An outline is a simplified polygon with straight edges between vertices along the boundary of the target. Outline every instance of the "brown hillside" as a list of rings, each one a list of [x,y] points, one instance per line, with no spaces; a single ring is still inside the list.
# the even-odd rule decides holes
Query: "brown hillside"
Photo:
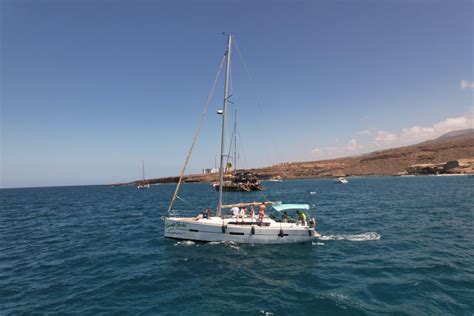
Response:
[[[452,172],[472,173],[474,168],[471,164],[474,160],[474,137],[472,133],[452,138],[435,140],[409,146],[378,151],[358,156],[318,161],[284,163],[269,167],[250,169],[249,171],[257,174],[259,178],[264,179],[279,175],[286,179],[309,178],[347,176],[388,175],[393,175],[405,172],[408,167],[418,164],[433,164],[456,160],[462,160],[468,166],[464,168],[457,168]],[[185,182],[200,182],[217,180],[217,174],[195,174],[185,176]],[[168,183],[177,181],[178,177],[149,179],[149,183]],[[135,184],[135,181],[127,184]]]
[[[444,141],[439,141],[374,152],[360,156],[313,162],[304,162],[288,164],[283,164],[278,168],[288,177],[328,177],[342,175],[391,175],[403,172],[410,166],[416,164],[439,163],[454,160],[474,158],[474,137],[461,137],[463,138],[452,139]]]

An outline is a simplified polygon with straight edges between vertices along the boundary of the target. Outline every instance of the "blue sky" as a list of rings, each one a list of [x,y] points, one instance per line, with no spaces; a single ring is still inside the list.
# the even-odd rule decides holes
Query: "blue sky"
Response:
[[[283,161],[315,160],[349,155],[411,143],[431,138],[451,129],[472,127],[473,90],[473,1],[104,1],[22,1],[2,0],[1,5],[1,70],[1,187],[10,187],[111,183],[138,179],[141,175],[141,159],[145,160],[147,177],[176,175],[180,170],[225,47],[224,31],[233,33],[252,78],[250,81],[235,49],[232,69],[233,107],[237,107],[243,147],[239,164],[244,167],[262,166]],[[219,147],[220,118],[214,113],[222,104],[222,82],[218,87],[189,168],[189,173],[213,166]]]

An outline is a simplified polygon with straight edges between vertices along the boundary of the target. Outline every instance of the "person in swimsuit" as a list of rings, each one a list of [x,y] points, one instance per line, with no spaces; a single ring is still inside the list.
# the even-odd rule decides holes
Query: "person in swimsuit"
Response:
[[[263,222],[264,216],[265,218],[265,213],[266,207],[264,202],[262,202],[259,206],[259,220],[261,225]]]

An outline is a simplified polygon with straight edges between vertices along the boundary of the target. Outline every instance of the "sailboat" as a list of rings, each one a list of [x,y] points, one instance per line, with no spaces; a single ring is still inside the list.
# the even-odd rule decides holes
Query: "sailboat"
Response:
[[[189,151],[166,216],[163,217],[164,223],[164,236],[172,239],[208,242],[226,242],[268,244],[282,244],[307,242],[320,235],[315,230],[314,210],[312,211],[309,204],[286,204],[270,201],[229,204],[223,204],[224,165],[225,155],[224,153],[228,98],[228,87],[230,72],[231,50],[233,37],[228,33],[227,38],[227,46],[225,55],[226,63],[226,71],[224,87],[224,101],[222,114],[221,146],[219,176],[219,189],[217,209],[214,217],[209,209],[195,217],[180,217],[178,212],[172,209],[178,194],[186,166],[190,158],[200,127],[196,130],[191,147]],[[306,221],[306,213],[311,211],[313,213],[308,225]],[[292,213],[298,213],[298,220],[291,219],[288,215]],[[223,211],[230,208],[235,215],[225,215]],[[254,207],[258,208],[259,217],[256,217]],[[245,214],[246,207],[248,212]],[[219,75],[219,70],[216,80]],[[214,83],[211,94],[214,88]]]
[[[235,110],[234,121],[233,136],[233,140],[234,152],[233,157],[234,161],[232,167],[232,175],[225,175],[224,184],[223,182],[222,190],[227,191],[250,192],[253,191],[261,191],[264,189],[260,182],[255,175],[249,172],[237,172],[237,110]],[[217,191],[219,190],[219,182],[215,182],[214,186]]]
[[[142,159],[142,181],[138,184],[137,188],[140,189],[147,189],[151,186],[150,185],[149,183],[145,181],[145,175],[144,166],[144,162]]]

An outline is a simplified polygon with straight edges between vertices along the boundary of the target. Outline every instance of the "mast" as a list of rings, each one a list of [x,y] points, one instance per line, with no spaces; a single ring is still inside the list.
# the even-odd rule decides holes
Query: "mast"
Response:
[[[234,120],[234,159],[233,168],[233,172],[234,176],[236,174],[237,158],[237,109],[235,109]]]
[[[226,119],[227,112],[228,94],[228,86],[230,74],[230,59],[231,53],[232,35],[228,33],[228,41],[226,55],[226,73],[224,89],[224,100],[222,118],[221,144],[220,160],[219,177],[219,187],[218,202],[218,206],[216,214],[217,216],[221,216],[222,212],[222,197],[224,177],[224,159],[225,141]]]
[[[143,183],[145,181],[145,177],[144,166],[144,160],[142,160],[142,171]]]

